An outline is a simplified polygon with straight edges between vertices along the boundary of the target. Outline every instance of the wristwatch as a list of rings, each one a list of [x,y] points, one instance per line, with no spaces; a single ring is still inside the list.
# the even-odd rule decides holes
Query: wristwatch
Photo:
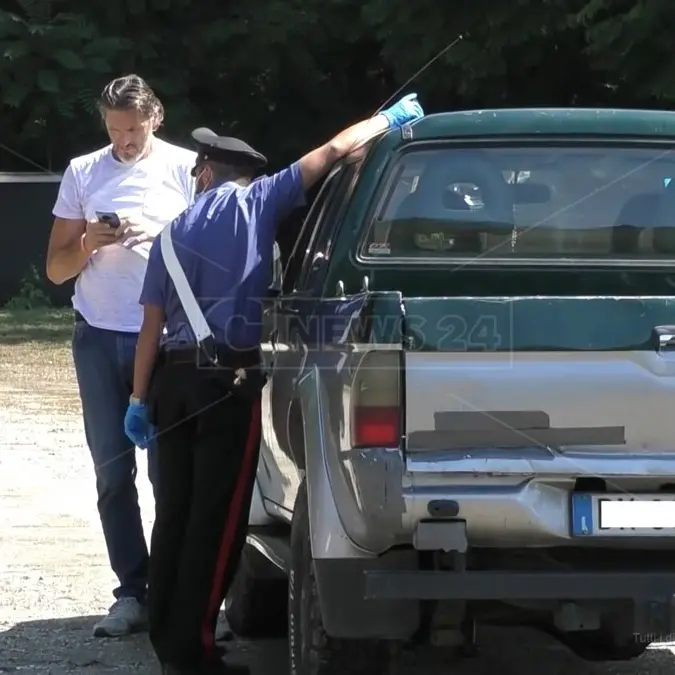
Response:
[[[135,405],[139,405],[143,403],[142,399],[132,394],[129,399],[129,403]]]

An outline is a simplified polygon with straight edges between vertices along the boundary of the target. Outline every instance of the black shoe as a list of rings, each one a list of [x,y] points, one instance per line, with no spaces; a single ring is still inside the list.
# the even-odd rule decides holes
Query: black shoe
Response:
[[[232,630],[227,628],[221,632],[216,632],[216,642],[226,642],[234,640],[234,634]]]
[[[242,664],[227,663],[224,661],[215,661],[205,665],[199,672],[200,675],[250,675],[250,668]]]
[[[243,664],[230,664],[224,663],[225,668],[224,671],[220,671],[225,675],[250,675],[250,668]]]
[[[200,670],[198,666],[192,667],[181,666],[177,665],[168,663],[163,663],[161,666],[161,671],[162,675],[200,675]]]

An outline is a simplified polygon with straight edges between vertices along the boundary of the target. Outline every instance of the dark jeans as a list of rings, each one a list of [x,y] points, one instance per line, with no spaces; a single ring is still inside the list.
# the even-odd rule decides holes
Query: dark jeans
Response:
[[[98,499],[97,503],[111,566],[119,581],[119,585],[113,592],[115,597],[134,597],[143,603],[146,598],[149,556],[143,529],[135,480],[137,472],[136,450],[124,432],[124,418],[132,391],[132,380],[137,334],[111,331],[94,328],[78,317],[75,324],[72,346],[74,362],[82,404],[86,440],[94,462]],[[154,484],[154,450],[148,449],[149,479]]]

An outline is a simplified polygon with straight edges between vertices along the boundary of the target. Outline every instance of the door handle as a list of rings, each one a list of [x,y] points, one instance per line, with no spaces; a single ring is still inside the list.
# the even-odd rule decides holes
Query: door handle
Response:
[[[656,326],[652,332],[652,343],[655,349],[658,353],[675,352],[675,325],[667,325],[663,326]]]
[[[263,312],[263,316],[267,316],[271,314],[276,311],[283,316],[284,314],[291,315],[300,315],[300,310],[296,308],[290,307],[285,307],[280,309],[276,307],[272,306],[264,309]]]

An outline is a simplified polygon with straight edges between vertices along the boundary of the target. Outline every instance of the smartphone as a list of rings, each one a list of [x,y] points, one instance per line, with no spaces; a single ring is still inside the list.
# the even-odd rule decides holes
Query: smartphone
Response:
[[[116,229],[120,226],[121,222],[119,217],[116,213],[112,212],[98,212],[97,210],[96,215],[99,221],[107,223],[111,228]]]

